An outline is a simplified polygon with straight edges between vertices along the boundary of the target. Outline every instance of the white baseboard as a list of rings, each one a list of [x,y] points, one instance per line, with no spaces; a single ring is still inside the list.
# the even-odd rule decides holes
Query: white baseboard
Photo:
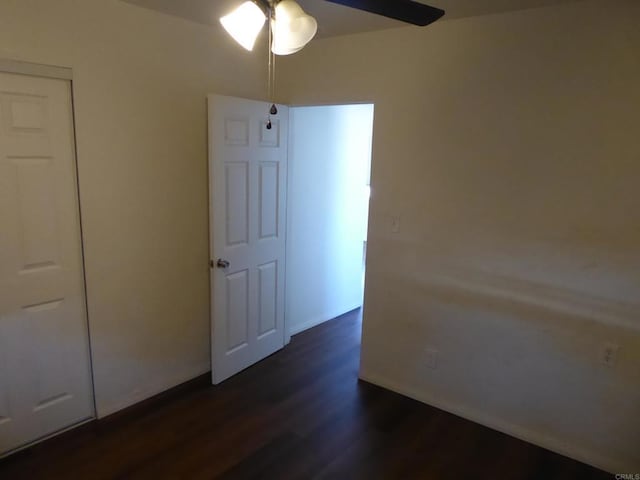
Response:
[[[520,426],[486,414],[469,407],[444,401],[428,393],[396,382],[370,372],[360,369],[359,378],[365,381],[395,392],[476,423],[554,452],[611,473],[630,472],[636,472],[639,466],[631,460],[611,457],[598,452],[594,452],[576,445],[570,445],[557,438]]]
[[[292,336],[314,327],[325,322],[336,318],[347,313],[359,308],[361,308],[361,303],[346,309],[341,309],[335,312],[327,312],[306,320],[301,323],[294,325],[290,326],[289,331],[289,335]]]
[[[142,389],[137,389],[124,398],[114,403],[103,406],[98,405],[96,415],[98,419],[101,419],[154,396],[181,384],[205,374],[211,370],[211,365],[209,363],[201,365],[198,369],[191,369],[187,372],[168,378],[164,378],[157,382],[146,385]]]

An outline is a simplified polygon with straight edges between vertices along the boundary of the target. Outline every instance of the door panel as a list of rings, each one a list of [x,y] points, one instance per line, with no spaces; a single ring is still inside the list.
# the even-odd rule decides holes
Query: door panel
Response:
[[[277,118],[272,119],[272,128],[267,130],[268,103],[221,96],[209,96],[210,184],[211,218],[211,258],[215,261],[211,272],[212,296],[212,366],[214,383],[220,382],[284,346],[284,267],[285,241],[284,222],[286,199],[286,177],[288,108],[280,106]],[[215,262],[218,258],[229,262],[228,268],[217,268]]]
[[[260,197],[260,216],[259,220],[260,230],[260,239],[266,239],[278,236],[278,219],[279,165],[275,162],[260,162],[260,175],[259,179]]]
[[[12,163],[16,170],[19,211],[19,221],[23,244],[23,272],[48,266],[55,266],[57,262],[58,243],[56,232],[54,193],[50,180],[51,176],[51,158],[13,158]]]
[[[227,247],[248,243],[249,233],[249,162],[229,162],[225,164],[227,190],[226,188],[226,213]]]
[[[258,270],[259,274],[258,279],[259,309],[259,327],[258,332],[259,336],[274,332],[277,326],[277,309],[276,307],[278,298],[277,281],[277,262],[270,262],[270,263],[258,266]]]
[[[69,81],[0,73],[0,423],[0,454],[94,416],[86,319],[74,155],[70,89]]]
[[[227,354],[231,353],[249,345],[249,313],[248,309],[250,300],[249,297],[249,273],[246,269],[226,276],[227,302],[227,316],[226,320],[227,334],[227,344],[225,350]]]

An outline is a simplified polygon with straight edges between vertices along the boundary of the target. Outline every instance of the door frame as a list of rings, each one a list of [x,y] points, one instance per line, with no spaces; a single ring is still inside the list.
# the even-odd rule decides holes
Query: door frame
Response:
[[[207,215],[208,243],[208,249],[212,241],[211,209],[213,208],[213,183],[212,179],[213,171],[212,161],[213,151],[209,137],[210,113],[207,109],[207,169],[208,203]],[[289,246],[289,214],[291,198],[289,194],[291,178],[290,171],[292,167],[289,156],[293,137],[292,132],[292,124],[290,120],[287,146],[287,173],[285,186],[288,192],[285,207],[285,256]],[[291,110],[300,107],[316,107],[362,105],[376,105],[375,101],[371,100],[357,100],[359,101],[345,102],[307,103],[281,103]],[[287,275],[285,269],[285,279],[283,284],[285,301],[285,308],[283,321],[284,335],[284,346],[289,344],[293,335],[290,326],[290,322],[286,314],[286,308],[288,291],[287,284]],[[208,283],[209,299],[209,318],[213,319],[213,285],[209,269]],[[372,178],[373,157],[374,153],[372,144],[368,178]],[[212,269],[213,255],[209,250],[208,266]],[[213,352],[213,338],[210,333],[210,351]],[[255,100],[270,104],[267,100],[246,98],[248,100]],[[207,100],[210,95],[224,95],[213,93],[206,95]],[[375,115],[372,129],[375,131]],[[210,328],[213,328],[210,321]]]
[[[0,455],[0,459],[41,442],[96,419],[97,413],[93,364],[93,354],[90,329],[87,288],[85,244],[82,217],[77,147],[75,102],[74,101],[74,91],[73,72],[71,68],[66,67],[33,63],[8,59],[0,58],[0,73],[5,73],[51,79],[63,80],[68,83],[71,103],[70,107],[71,119],[73,165],[75,181],[76,214],[78,219],[80,242],[81,269],[82,287],[81,291],[83,307],[84,322],[86,326],[90,380],[90,391],[92,407],[92,417],[69,426]]]
[[[0,58],[0,72],[48,78],[67,80],[72,83],[72,70],[71,68],[25,62]]]

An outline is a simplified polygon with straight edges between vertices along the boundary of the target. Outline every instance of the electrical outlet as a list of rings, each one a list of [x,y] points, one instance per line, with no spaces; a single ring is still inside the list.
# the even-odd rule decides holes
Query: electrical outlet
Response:
[[[608,342],[602,346],[601,353],[601,360],[602,364],[608,367],[614,367],[617,362],[618,353],[619,349],[619,345]]]
[[[425,356],[425,364],[428,368],[432,369],[436,369],[437,368],[438,360],[438,350],[430,348],[428,348],[424,350]]]
[[[394,233],[399,233],[400,231],[400,216],[398,215],[392,215],[391,218],[391,232]]]

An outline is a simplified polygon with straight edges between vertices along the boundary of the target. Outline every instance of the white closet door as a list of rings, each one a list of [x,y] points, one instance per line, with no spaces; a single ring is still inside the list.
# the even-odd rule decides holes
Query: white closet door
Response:
[[[93,406],[87,326],[85,309],[70,87],[69,81],[0,73],[0,454],[53,433],[93,416]]]

